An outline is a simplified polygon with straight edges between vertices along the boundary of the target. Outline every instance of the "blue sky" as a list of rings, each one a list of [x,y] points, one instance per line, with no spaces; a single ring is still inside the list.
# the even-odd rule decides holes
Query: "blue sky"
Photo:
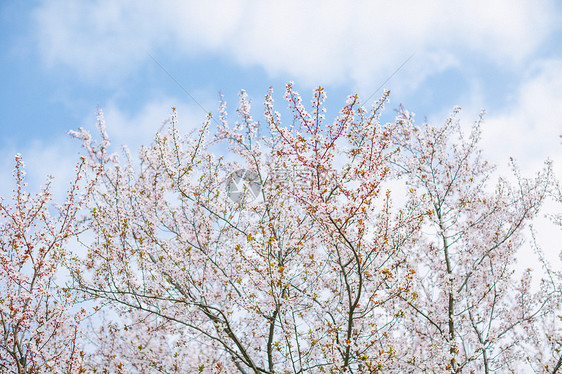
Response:
[[[291,81],[306,98],[315,85],[327,87],[329,112],[336,114],[349,93],[369,97],[394,71],[410,56],[414,56],[384,86],[392,91],[387,111],[389,120],[400,103],[416,114],[418,121],[441,122],[455,104],[464,108],[463,117],[470,124],[484,107],[487,111],[483,144],[487,156],[502,167],[511,155],[517,158],[524,169],[536,170],[547,157],[554,159],[557,170],[562,162],[562,146],[558,137],[562,132],[562,4],[553,0],[531,2],[524,0],[423,1],[268,1],[233,0],[213,1],[48,1],[5,1],[0,4],[0,85],[0,192],[6,193],[15,152],[23,153],[31,179],[40,182],[50,173],[65,183],[80,147],[65,132],[78,127],[95,128],[95,112],[99,105],[105,112],[109,134],[117,144],[146,144],[174,106],[178,108],[181,123],[186,130],[197,126],[205,119],[202,110],[149,58],[152,54],[207,110],[216,112],[218,92],[223,91],[234,113],[237,92],[244,87],[253,100],[256,116],[261,112],[263,97],[270,85],[277,93],[279,106],[285,83]]]

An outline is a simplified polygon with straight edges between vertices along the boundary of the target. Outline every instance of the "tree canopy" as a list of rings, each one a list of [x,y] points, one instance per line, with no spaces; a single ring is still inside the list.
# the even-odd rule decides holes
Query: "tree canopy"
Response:
[[[174,108],[167,128],[134,156],[125,147],[121,154],[113,153],[101,110],[98,117],[98,137],[81,128],[71,134],[82,142],[84,153],[66,201],[55,218],[48,215],[48,187],[33,200],[21,192],[24,181],[19,157],[16,172],[17,189],[12,202],[2,201],[0,276],[3,280],[0,303],[1,327],[0,364],[10,372],[128,372],[291,373],[396,373],[557,372],[561,362],[561,272],[552,270],[537,246],[533,247],[544,269],[534,278],[531,270],[515,272],[516,255],[523,246],[532,246],[527,229],[547,199],[561,200],[549,162],[531,178],[522,176],[513,160],[510,178],[497,178],[493,167],[484,159],[479,146],[482,116],[467,130],[458,119],[458,107],[440,126],[414,123],[413,116],[401,107],[392,123],[380,123],[389,92],[367,109],[354,94],[331,122],[326,120],[325,91],[321,86],[315,89],[308,109],[290,82],[284,96],[290,111],[287,119],[276,110],[272,90],[265,95],[263,122],[253,119],[250,100],[242,90],[235,122],[229,122],[225,103],[221,101],[219,119],[209,117],[197,132],[182,133]],[[83,300],[94,300],[94,310],[109,311],[105,320],[95,314],[89,330],[82,311],[72,320],[65,316]],[[53,279],[60,263],[71,272],[72,281],[62,288]],[[86,253],[82,256],[63,249],[70,238],[78,237]]]

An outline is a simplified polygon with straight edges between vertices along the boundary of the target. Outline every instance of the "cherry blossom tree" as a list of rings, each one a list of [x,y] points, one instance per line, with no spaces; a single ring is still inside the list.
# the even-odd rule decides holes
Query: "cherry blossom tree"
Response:
[[[402,156],[396,165],[417,197],[430,212],[420,238],[409,253],[407,265],[416,271],[411,287],[413,299],[402,298],[404,302],[401,306],[405,312],[402,325],[404,342],[398,355],[401,359],[401,367],[431,372],[522,372],[525,365],[531,361],[528,342],[534,341],[534,352],[546,342],[545,336],[536,333],[536,325],[543,317],[551,316],[560,304],[559,284],[546,281],[537,290],[531,287],[531,269],[526,270],[520,277],[514,274],[517,252],[524,243],[524,229],[536,215],[552,184],[550,163],[533,178],[523,178],[512,159],[514,184],[502,178],[493,182],[494,168],[485,161],[479,148],[481,117],[465,136],[459,121],[455,118],[460,109],[456,109],[443,126],[413,125],[413,117],[404,109],[400,113],[401,125],[397,143],[402,151]]]
[[[125,147],[121,153],[113,153],[101,110],[98,117],[99,139],[82,129],[71,133],[83,142],[89,181],[94,185],[89,202],[89,223],[94,239],[87,243],[87,256],[70,264],[75,290],[108,306],[121,320],[100,325],[90,343],[95,347],[89,358],[89,368],[97,372],[323,373],[519,372],[524,365],[538,371],[556,372],[558,341],[556,312],[560,305],[560,278],[542,279],[538,288],[533,286],[531,272],[514,273],[517,252],[525,243],[525,230],[536,215],[551,186],[550,164],[533,178],[523,178],[513,162],[513,178],[494,181],[494,169],[484,159],[478,147],[481,120],[465,135],[454,113],[443,126],[415,125],[412,116],[402,109],[393,123],[381,124],[380,115],[389,93],[367,110],[354,95],[331,122],[326,120],[324,88],[315,88],[309,109],[290,83],[283,95],[290,109],[288,121],[276,110],[272,90],[265,97],[264,122],[254,121],[248,96],[242,90],[234,124],[229,122],[225,103],[221,100],[218,120],[209,117],[199,130],[182,135],[174,108],[167,132],[156,134],[152,145],[141,148],[137,159]],[[534,354],[549,346],[551,355]]]
[[[96,235],[84,266],[76,265],[73,269],[77,287],[87,295],[111,303],[119,313],[151,316],[175,325],[176,336],[196,347],[178,371],[262,373],[287,372],[375,372],[384,367],[391,367],[396,358],[391,334],[399,316],[384,305],[409,292],[411,277],[404,250],[421,223],[422,215],[412,207],[393,209],[390,194],[381,188],[389,176],[391,160],[397,155],[390,142],[395,124],[381,125],[378,118],[386,97],[370,110],[363,109],[354,95],[331,124],[325,125],[324,88],[315,89],[310,110],[305,109],[300,96],[289,84],[285,96],[293,113],[294,126],[283,127],[270,91],[265,100],[266,127],[251,119],[250,102],[243,91],[240,96],[239,120],[230,127],[224,103],[215,137],[210,135],[210,117],[197,135],[185,136],[179,133],[175,111],[167,134],[157,134],[152,145],[141,150],[138,162],[125,151],[125,161],[109,151],[109,142],[101,112],[98,123],[102,139],[98,145],[84,129],[73,134],[83,140],[92,177],[98,184],[91,203],[92,227]],[[255,202],[250,191],[228,191],[228,176],[243,168],[263,187]],[[229,160],[212,152],[213,148],[228,146]]]
[[[71,185],[64,204],[56,208],[48,206],[51,200],[50,181],[36,196],[26,192],[24,164],[18,153],[14,173],[16,183],[11,200],[0,198],[0,372],[7,373],[83,373],[83,353],[79,345],[80,337],[79,324],[84,311],[75,310],[69,291],[60,287],[57,281],[58,269],[66,254],[66,244],[69,238],[77,235],[79,231],[76,218],[80,199],[78,184],[81,177],[81,165],[77,171],[77,178]]]

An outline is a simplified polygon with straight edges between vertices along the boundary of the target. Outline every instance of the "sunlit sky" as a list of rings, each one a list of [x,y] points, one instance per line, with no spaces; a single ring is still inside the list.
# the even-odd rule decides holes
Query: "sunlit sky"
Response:
[[[380,84],[391,91],[391,101],[386,110],[390,120],[399,104],[416,114],[417,121],[442,122],[455,104],[463,107],[463,120],[470,124],[484,108],[487,112],[482,145],[487,156],[502,168],[513,155],[527,172],[536,171],[547,157],[553,159],[557,170],[562,170],[562,147],[559,136],[562,132],[562,2],[550,0],[532,2],[524,0],[420,1],[268,1],[233,0],[215,1],[50,1],[3,1],[0,6],[0,96],[0,192],[9,191],[14,153],[23,153],[31,180],[43,181],[48,173],[66,183],[80,148],[65,132],[80,127],[95,129],[97,107],[104,109],[109,133],[116,144],[147,144],[174,107],[178,108],[181,125],[187,130],[197,127],[204,120],[204,111],[160,68],[159,63],[208,111],[216,112],[219,91],[225,95],[231,112],[235,110],[237,91],[245,88],[253,100],[256,118],[261,114],[263,97],[270,85],[278,94],[280,106],[284,85],[291,80],[307,99],[315,86],[322,85],[328,92],[328,113],[336,114],[349,94],[357,93],[364,98],[381,96]]]

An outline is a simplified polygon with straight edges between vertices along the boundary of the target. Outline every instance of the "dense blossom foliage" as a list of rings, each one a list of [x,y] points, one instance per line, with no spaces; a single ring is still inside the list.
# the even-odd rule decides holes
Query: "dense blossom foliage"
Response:
[[[531,272],[527,269],[519,279],[514,276],[515,253],[523,244],[523,228],[538,212],[541,204],[548,195],[552,177],[549,163],[533,178],[523,178],[512,160],[515,184],[500,179],[491,186],[493,168],[484,160],[477,146],[480,136],[481,119],[474,124],[468,136],[464,135],[459,121],[455,120],[458,108],[442,127],[415,126],[410,115],[403,110],[399,117],[401,133],[398,142],[403,153],[397,165],[428,210],[428,223],[421,238],[408,256],[409,266],[417,271],[412,289],[416,296],[414,300],[404,300],[405,319],[402,328],[407,344],[399,356],[411,366],[428,372],[439,368],[439,372],[520,372],[525,361],[530,361],[527,345],[521,343],[533,335],[533,327],[540,318],[555,312],[560,303],[559,290],[553,283],[534,291],[531,287]]]
[[[515,254],[524,242],[523,231],[551,190],[550,165],[531,179],[522,178],[514,165],[514,185],[503,179],[493,182],[493,168],[484,161],[478,148],[480,120],[465,137],[454,114],[441,126],[415,126],[411,115],[402,110],[393,123],[381,124],[379,120],[388,93],[369,110],[360,105],[358,96],[351,96],[334,121],[326,123],[324,88],[314,89],[310,110],[305,107],[300,96],[289,83],[284,94],[292,114],[292,126],[284,126],[270,91],[265,98],[265,125],[253,120],[248,96],[242,90],[235,124],[229,125],[225,102],[221,102],[218,128],[213,132],[210,116],[198,134],[180,134],[174,110],[167,134],[157,134],[152,145],[141,149],[138,161],[125,150],[123,159],[112,153],[101,112],[98,121],[102,141],[96,143],[84,129],[74,133],[84,144],[92,180],[97,184],[90,208],[95,240],[89,247],[88,259],[72,268],[78,290],[111,305],[128,323],[102,328],[110,339],[99,345],[103,357],[113,353],[113,365],[128,365],[139,372],[158,361],[165,372],[286,373],[313,372],[480,372],[515,371],[524,366],[552,371],[557,359],[553,356],[529,357],[531,344],[536,351],[547,345],[543,326],[560,305],[558,282],[543,282],[539,290],[532,290],[530,271],[518,278],[514,273]],[[231,175],[253,176],[233,198]],[[397,185],[408,186],[404,194],[390,188]],[[251,184],[261,186],[257,199]]]
[[[57,285],[57,270],[65,256],[67,240],[80,232],[75,218],[80,205],[80,197],[78,187],[81,171],[77,170],[77,179],[71,184],[65,203],[57,208],[48,207],[51,200],[50,183],[42,188],[40,193],[32,195],[26,191],[24,164],[20,155],[17,155],[14,176],[16,183],[11,200],[0,199],[0,372],[5,373],[82,373],[83,352],[80,348],[79,323],[85,312],[73,307],[70,292]],[[52,216],[53,208],[57,213]]]
[[[23,172],[20,157],[15,171],[17,184],[12,205],[2,203],[0,316],[3,329],[0,363],[13,372],[180,373],[426,373],[558,372],[561,365],[561,272],[553,269],[532,239],[532,223],[546,199],[562,200],[549,163],[532,178],[523,177],[513,160],[513,175],[498,179],[479,149],[481,117],[468,131],[457,121],[458,109],[441,126],[415,125],[411,114],[401,108],[394,122],[384,124],[379,120],[389,92],[368,109],[353,95],[331,122],[326,119],[326,92],[319,86],[314,92],[308,108],[290,83],[284,94],[290,112],[282,119],[275,107],[272,90],[265,97],[264,122],[254,121],[246,92],[240,93],[236,122],[229,122],[225,102],[221,99],[217,120],[209,116],[200,129],[188,134],[181,133],[174,108],[168,128],[134,158],[126,148],[120,153],[113,152],[101,110],[98,116],[99,138],[82,129],[70,133],[83,142],[87,200],[77,197],[82,168],[57,216],[49,217],[49,188],[33,198],[23,192]],[[74,319],[68,315],[72,302],[70,294],[95,303],[85,338],[79,339],[80,312]],[[517,252],[525,246],[534,249],[544,277],[516,268]],[[55,285],[57,265],[64,261],[73,277],[68,291]],[[86,252],[67,257],[63,245],[71,236],[79,236]],[[87,235],[80,236],[75,214],[85,205]]]
[[[282,127],[270,93],[265,100],[270,136],[258,139],[259,126],[250,116],[250,103],[244,92],[240,95],[239,122],[229,128],[224,110],[216,137],[209,136],[207,123],[196,138],[183,136],[177,130],[174,113],[168,134],[158,134],[153,144],[141,151],[139,167],[130,159],[123,164],[107,151],[108,140],[101,117],[102,143],[95,145],[86,131],[75,134],[83,139],[93,174],[100,186],[93,196],[92,223],[97,239],[91,246],[86,266],[93,274],[92,278],[83,277],[84,268],[75,268],[77,287],[90,295],[108,300],[125,312],[135,309],[183,326],[199,344],[214,353],[190,358],[183,370],[245,371],[261,372],[304,371],[336,372],[378,370],[396,359],[389,335],[398,317],[384,306],[409,290],[411,273],[406,266],[406,248],[424,217],[414,209],[392,210],[389,194],[381,190],[381,185],[389,176],[389,162],[396,154],[389,142],[395,126],[382,126],[377,118],[382,102],[369,112],[358,106],[358,97],[352,97],[331,126],[323,126],[324,89],[316,89],[310,114],[302,105],[300,97],[289,84],[286,95],[297,121],[293,129]],[[240,167],[251,171],[263,186],[260,197],[252,203],[247,195],[240,201],[231,200],[223,181]],[[219,143],[227,143],[237,160],[227,161],[208,150]]]

